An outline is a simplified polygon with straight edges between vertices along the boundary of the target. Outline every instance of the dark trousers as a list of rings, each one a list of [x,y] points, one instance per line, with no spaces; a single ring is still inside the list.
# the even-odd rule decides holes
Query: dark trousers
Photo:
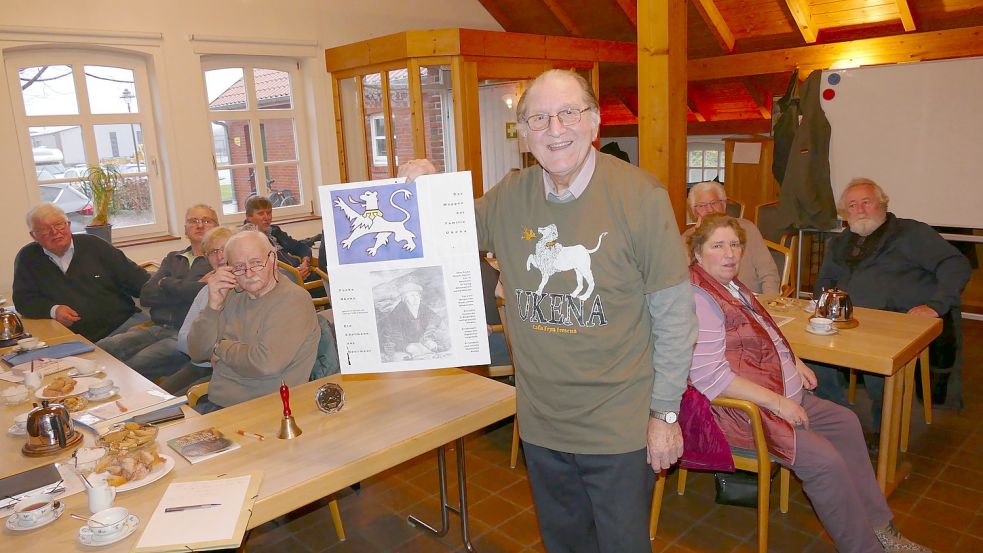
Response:
[[[622,454],[575,454],[561,452],[537,446],[523,441],[528,473],[545,548],[551,553],[649,553],[651,549],[648,533],[648,523],[655,475],[646,461],[646,449]]]

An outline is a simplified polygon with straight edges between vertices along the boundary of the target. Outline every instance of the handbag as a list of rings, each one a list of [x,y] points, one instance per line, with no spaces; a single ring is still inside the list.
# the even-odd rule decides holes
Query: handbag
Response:
[[[716,495],[714,500],[717,504],[757,508],[758,492],[757,475],[751,472],[740,470],[733,472],[718,472],[714,473]]]
[[[709,400],[691,385],[688,385],[682,397],[679,415],[679,422],[683,440],[684,450],[679,463],[682,468],[707,471],[722,471],[733,472],[735,468],[730,448],[713,415]]]

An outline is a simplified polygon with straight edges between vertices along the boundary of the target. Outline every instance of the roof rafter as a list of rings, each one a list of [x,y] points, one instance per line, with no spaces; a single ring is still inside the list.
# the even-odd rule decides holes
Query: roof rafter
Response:
[[[560,6],[558,0],[541,0],[543,3],[566,30],[573,36],[583,36],[583,33],[562,6]]]
[[[759,86],[754,81],[753,77],[749,76],[742,76],[741,80],[743,84],[748,91],[757,108],[762,116],[762,118],[769,119],[771,118],[770,99],[766,97]]]
[[[633,28],[637,30],[637,5],[635,0],[616,0],[618,5],[630,22]]]
[[[697,121],[701,122],[711,120],[713,116],[712,103],[707,98],[702,85],[693,82],[689,82],[687,88],[687,105],[696,117]]]
[[[479,0],[480,3],[484,8],[501,26],[506,31],[514,27],[514,24],[511,18],[501,6],[497,0]]]
[[[811,44],[816,42],[818,34],[818,30],[813,23],[808,0],[785,0],[787,5],[794,20],[800,31],[805,42]]]
[[[901,21],[906,32],[910,32],[916,30],[916,26],[915,23],[908,0],[895,0],[898,7],[899,15]]]
[[[693,4],[717,40],[721,45],[725,52],[729,53],[734,51],[735,39],[726,21],[721,14],[713,0],[693,0]]]

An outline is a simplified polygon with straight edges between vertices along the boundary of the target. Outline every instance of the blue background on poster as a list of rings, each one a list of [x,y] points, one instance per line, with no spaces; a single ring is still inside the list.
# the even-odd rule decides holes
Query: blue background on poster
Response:
[[[340,265],[348,264],[421,258],[424,256],[416,184],[393,184],[344,190],[331,193],[334,226],[338,242],[336,246]],[[370,232],[356,239],[348,250],[340,244],[352,234],[351,222],[343,210],[336,205],[336,200],[341,199],[349,208],[360,214],[366,210],[364,205],[350,202],[349,197],[361,203],[360,197],[367,189],[378,192],[378,204],[385,220],[392,222],[403,221],[408,216],[392,205],[393,203],[409,212],[409,218],[404,224],[405,228],[415,236],[414,242],[417,247],[412,251],[403,250],[405,243],[397,240],[395,234],[390,234],[388,243],[380,248],[375,256],[370,256],[366,250],[375,245],[376,233]],[[392,195],[398,190],[408,190],[412,195],[408,200],[403,193]]]

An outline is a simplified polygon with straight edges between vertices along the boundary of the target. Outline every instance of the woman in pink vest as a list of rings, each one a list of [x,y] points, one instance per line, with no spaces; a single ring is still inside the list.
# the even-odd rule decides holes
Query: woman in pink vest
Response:
[[[737,280],[746,235],[736,220],[723,214],[704,217],[687,243],[693,261],[690,270],[699,326],[689,382],[711,400],[717,396],[748,400],[759,406],[770,454],[797,475],[817,514],[840,552],[930,551],[904,538],[892,524],[893,516],[877,484],[858,419],[851,410],[819,398],[809,392],[817,385],[814,373],[794,355],[775,322],[745,285]],[[754,449],[750,426],[742,413],[714,406],[714,415],[732,448]]]

